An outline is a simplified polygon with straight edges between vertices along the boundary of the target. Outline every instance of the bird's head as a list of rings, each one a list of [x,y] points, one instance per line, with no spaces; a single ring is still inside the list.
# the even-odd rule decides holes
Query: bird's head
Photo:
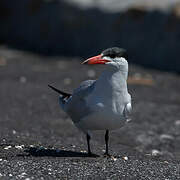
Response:
[[[101,54],[93,57],[89,58],[82,63],[83,64],[101,64],[110,65],[115,67],[119,67],[125,65],[127,65],[128,64],[126,58],[127,60],[127,53],[125,49],[120,48],[116,47],[111,47],[113,48],[109,48],[103,51],[102,52]]]

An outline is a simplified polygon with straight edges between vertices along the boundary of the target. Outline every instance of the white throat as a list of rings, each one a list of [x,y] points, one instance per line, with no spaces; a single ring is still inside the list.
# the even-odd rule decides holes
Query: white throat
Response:
[[[99,97],[108,97],[110,98],[120,92],[127,93],[127,86],[128,68],[128,63],[127,63],[123,65],[116,63],[118,65],[114,65],[113,63],[105,65],[107,66],[107,67],[105,71],[104,71],[96,82],[95,88],[94,90],[94,94]]]

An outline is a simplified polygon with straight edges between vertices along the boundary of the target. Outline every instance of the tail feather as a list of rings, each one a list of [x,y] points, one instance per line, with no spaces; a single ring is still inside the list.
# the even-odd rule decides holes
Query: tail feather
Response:
[[[71,96],[71,94],[64,92],[50,85],[48,85],[50,88],[58,93],[64,97],[62,98],[66,98]]]
[[[68,99],[71,95],[72,94],[66,93],[50,85],[48,85],[50,88],[60,94],[59,99],[59,104],[64,111],[65,111],[65,105]]]

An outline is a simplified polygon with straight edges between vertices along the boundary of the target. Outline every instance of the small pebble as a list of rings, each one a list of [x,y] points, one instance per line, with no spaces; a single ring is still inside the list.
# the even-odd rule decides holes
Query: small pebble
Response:
[[[22,76],[20,78],[20,82],[22,83],[26,83],[27,80],[26,77]]]
[[[133,119],[129,118],[125,121],[128,123],[130,123],[132,120]]]
[[[30,178],[25,178],[25,180],[30,180]]]
[[[7,146],[3,149],[7,150],[13,147],[11,146]]]
[[[117,158],[116,158],[112,156],[111,158],[113,161],[117,161]]]
[[[151,153],[153,157],[154,156],[155,156],[163,154],[158,150],[154,149],[154,151],[153,149]]]
[[[176,120],[175,123],[175,125],[180,126],[180,120]]]
[[[3,159],[0,159],[1,162]]]
[[[22,178],[27,175],[24,171],[23,173],[18,176],[21,178]]]
[[[23,149],[24,145],[16,145],[15,148],[18,149]]]
[[[64,84],[67,85],[71,84],[72,80],[71,79],[67,77],[67,78],[64,79]]]
[[[16,134],[16,131],[14,130],[11,132],[14,134]]]
[[[164,134],[160,135],[160,137],[161,140],[167,139],[168,140],[173,140],[175,138],[171,135],[167,134]]]
[[[79,151],[82,153],[86,153],[88,151],[83,150]]]
[[[128,157],[126,156],[122,158],[126,161],[128,160]]]

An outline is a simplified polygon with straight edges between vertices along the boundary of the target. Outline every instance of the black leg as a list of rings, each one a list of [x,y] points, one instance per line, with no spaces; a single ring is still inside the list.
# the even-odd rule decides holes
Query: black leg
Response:
[[[105,137],[106,148],[105,155],[109,156],[108,150],[108,146],[109,136],[109,130],[106,130]]]
[[[90,140],[91,138],[89,134],[87,133],[86,135],[88,148],[88,155],[92,156],[90,155],[92,155],[90,147]]]

